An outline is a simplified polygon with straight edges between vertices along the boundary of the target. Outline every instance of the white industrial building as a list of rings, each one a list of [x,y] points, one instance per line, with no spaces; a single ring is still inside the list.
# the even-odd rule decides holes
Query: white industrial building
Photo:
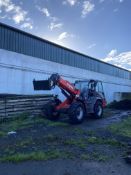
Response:
[[[73,82],[78,79],[93,79],[102,80],[107,101],[110,102],[117,98],[116,95],[117,92],[131,92],[131,72],[122,68],[117,67],[90,57],[72,50],[66,48],[42,39],[38,37],[32,35],[4,24],[0,23],[0,83],[0,94],[27,94],[46,93],[41,91],[38,92],[34,91],[32,83],[33,79],[39,80],[48,78],[52,73],[58,73],[63,76],[67,79]],[[58,89],[55,89],[54,92],[59,93]]]

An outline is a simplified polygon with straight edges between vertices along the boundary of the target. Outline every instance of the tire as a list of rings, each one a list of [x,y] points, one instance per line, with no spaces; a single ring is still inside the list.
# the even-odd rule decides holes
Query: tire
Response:
[[[42,116],[45,116],[47,119],[55,121],[59,119],[59,115],[61,115],[59,113],[55,111],[55,107],[56,105],[55,101],[51,101],[49,102],[43,106],[42,110],[41,111]]]
[[[94,106],[94,109],[93,118],[97,119],[102,118],[103,114],[103,109],[102,102],[98,101],[97,100]]]
[[[84,118],[84,116],[85,112],[84,107],[82,103],[78,101],[77,101],[72,104],[71,105],[68,112],[69,118],[69,122],[72,124],[79,124],[83,122]]]

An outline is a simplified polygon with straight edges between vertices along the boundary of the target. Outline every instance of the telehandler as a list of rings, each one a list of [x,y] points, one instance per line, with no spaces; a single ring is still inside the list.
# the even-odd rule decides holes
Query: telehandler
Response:
[[[95,118],[101,118],[103,114],[103,109],[106,105],[106,102],[102,84],[102,82],[98,80],[92,80],[94,79],[87,80],[77,81],[73,84],[68,81],[63,79],[59,74],[53,74],[47,79],[49,80],[41,80],[35,81],[37,80],[33,80],[34,90],[50,90],[54,88],[57,86],[59,87],[66,98],[67,99],[62,102],[56,95],[53,99],[43,106],[42,111],[42,115],[44,115],[50,119],[51,120],[57,120],[62,112],[68,114],[70,123],[74,124],[78,124],[83,122],[84,118],[89,114],[90,114]]]

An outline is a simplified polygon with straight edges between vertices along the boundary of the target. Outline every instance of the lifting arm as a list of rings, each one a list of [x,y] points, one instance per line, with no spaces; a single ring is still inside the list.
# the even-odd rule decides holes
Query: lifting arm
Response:
[[[66,96],[67,99],[63,102],[61,103],[57,106],[56,107],[57,110],[59,110],[59,109],[68,107],[75,99],[76,98],[80,95],[80,90],[76,89],[75,86],[68,81],[61,78],[62,77],[58,74],[52,74],[49,78],[48,80],[33,81],[35,91],[36,90],[50,90],[54,88],[56,86],[57,86],[61,89],[62,93]]]
[[[50,78],[49,77],[49,82],[51,83],[49,83],[51,88],[55,87],[56,85],[63,91],[67,91],[64,93],[68,92],[70,95],[75,96],[80,94],[80,91],[79,90],[75,88],[75,86],[68,81],[61,78],[59,74],[52,74]]]

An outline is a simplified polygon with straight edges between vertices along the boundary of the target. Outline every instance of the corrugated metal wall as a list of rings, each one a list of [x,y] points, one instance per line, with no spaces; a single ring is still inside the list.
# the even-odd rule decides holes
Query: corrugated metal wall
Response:
[[[85,55],[70,50],[47,41],[34,36],[29,34],[0,23],[0,48],[5,49],[16,52],[31,56],[36,57],[47,60],[71,66],[89,70],[101,73],[118,77],[127,79],[131,79],[131,72],[125,70],[97,60]]]

